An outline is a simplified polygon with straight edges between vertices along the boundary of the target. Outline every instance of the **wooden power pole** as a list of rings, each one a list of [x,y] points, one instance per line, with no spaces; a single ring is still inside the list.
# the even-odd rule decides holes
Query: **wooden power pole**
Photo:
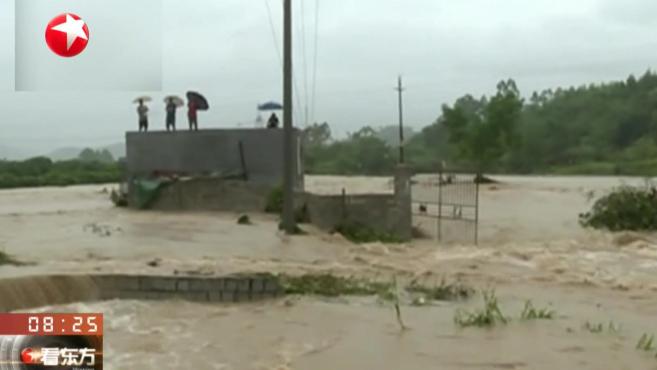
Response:
[[[284,0],[284,33],[283,31],[284,45],[283,87],[284,105],[284,139],[283,148],[284,152],[283,159],[283,173],[284,177],[283,186],[283,201],[282,224],[284,230],[289,234],[294,233],[296,228],[294,216],[294,161],[294,140],[293,117],[293,88],[292,45],[292,11],[291,0]]]
[[[403,165],[405,161],[404,154],[404,139],[403,116],[403,101],[402,97],[404,89],[402,82],[402,78],[400,75],[398,78],[398,85],[395,89],[398,93],[398,98],[399,120],[399,163]]]

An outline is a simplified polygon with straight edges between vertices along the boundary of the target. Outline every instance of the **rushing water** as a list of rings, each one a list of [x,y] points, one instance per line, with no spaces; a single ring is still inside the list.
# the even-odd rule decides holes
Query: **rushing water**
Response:
[[[41,310],[105,312],[105,352],[107,369],[306,369],[323,370],[346,369],[532,369],[545,370],[656,369],[657,363],[654,354],[635,350],[635,346],[642,333],[657,330],[653,319],[657,309],[657,300],[646,296],[634,304],[620,303],[627,296],[617,292],[601,296],[595,289],[544,289],[538,294],[535,286],[504,287],[500,292],[502,312],[512,319],[511,324],[491,329],[460,329],[452,321],[458,307],[481,307],[479,297],[463,304],[439,303],[424,307],[402,306],[402,318],[409,330],[401,331],[392,307],[372,299],[346,299],[327,301],[309,298],[297,299],[293,298],[264,304],[233,306],[205,305],[182,302],[157,302],[115,301],[44,308]],[[558,312],[554,320],[522,322],[519,317],[524,301],[534,297],[536,307],[548,307]],[[583,327],[587,323],[604,325],[605,332],[593,333]],[[607,330],[610,320],[615,330]]]
[[[242,306],[201,305],[183,302],[114,301],[42,308],[46,311],[105,312],[105,347],[107,369],[306,369],[310,370],[421,369],[629,369],[657,369],[655,354],[634,350],[640,335],[657,333],[657,275],[657,237],[646,234],[611,234],[580,229],[576,215],[591,208],[591,198],[624,183],[641,184],[643,179],[536,177],[501,177],[502,183],[481,187],[481,245],[443,246],[431,238],[400,246],[375,244],[355,246],[338,237],[311,231],[310,235],[288,239],[276,232],[276,219],[254,216],[255,225],[247,229],[236,224],[236,215],[144,213],[113,209],[96,187],[0,191],[0,237],[7,252],[39,264],[30,267],[0,268],[0,277],[57,272],[112,272],[221,274],[244,271],[328,272],[352,275],[402,275],[406,277],[459,278],[476,288],[497,287],[504,313],[515,318],[510,325],[498,328],[461,330],[453,324],[454,311],[461,306],[482,306],[478,298],[463,304],[443,303],[425,307],[402,306],[403,320],[411,329],[401,333],[392,308],[370,299],[324,301],[308,298]],[[308,179],[307,184],[327,194],[346,187],[348,192],[390,191],[390,179],[317,177]],[[555,321],[521,322],[517,320],[525,299],[533,299],[538,307],[551,305],[559,313]],[[434,199],[435,189],[429,186],[431,178],[420,176],[413,191],[415,199]],[[614,322],[621,330],[594,334],[582,328],[587,321],[593,324]],[[40,295],[55,294],[46,283],[34,283]],[[29,297],[13,291],[12,298],[30,301]],[[415,220],[430,233],[434,225]]]

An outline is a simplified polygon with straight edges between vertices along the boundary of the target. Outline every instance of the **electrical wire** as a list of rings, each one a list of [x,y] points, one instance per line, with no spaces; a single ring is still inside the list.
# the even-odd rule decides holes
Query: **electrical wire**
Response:
[[[315,18],[314,51],[313,65],[312,84],[311,111],[311,121],[315,123],[316,102],[317,80],[317,70],[318,56],[319,34],[319,24],[320,4],[320,0],[315,0]]]
[[[303,67],[304,91],[304,109],[305,115],[304,126],[308,126],[308,113],[309,101],[308,78],[308,55],[307,48],[306,25],[306,16],[305,11],[304,0],[300,0],[300,10],[301,42],[301,47]]]
[[[265,4],[267,9],[268,18],[269,18],[270,29],[272,36],[275,49],[279,60],[279,64],[282,71],[283,67],[283,61],[279,45],[279,41],[278,37],[274,23],[271,8],[269,2],[269,0],[265,0]],[[299,96],[299,90],[295,72],[293,72],[293,85],[294,95],[297,101],[297,107],[301,107],[301,102]],[[293,109],[293,113],[296,117],[297,122],[301,122],[301,117],[298,115],[300,114],[298,109]]]

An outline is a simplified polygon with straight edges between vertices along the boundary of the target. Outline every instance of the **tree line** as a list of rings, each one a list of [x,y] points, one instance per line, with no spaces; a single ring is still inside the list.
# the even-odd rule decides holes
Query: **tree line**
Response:
[[[454,103],[443,105],[435,122],[410,137],[405,144],[407,163],[419,172],[436,172],[442,164],[465,170],[478,170],[491,173],[636,175],[657,176],[657,74],[649,70],[639,78],[632,76],[623,81],[536,92],[524,99],[514,79],[500,81],[494,95],[478,97],[466,95],[457,99]],[[397,141],[389,139],[397,133],[395,127],[374,128],[366,127],[339,140],[332,138],[328,123],[310,125],[304,132],[305,168],[311,174],[356,174],[379,175],[391,173],[397,163]]]
[[[117,182],[121,179],[121,171],[119,165],[108,151],[102,150],[85,149],[79,155],[77,159],[56,162],[46,157],[37,157],[22,161],[0,160],[0,188],[38,187],[43,186],[63,186],[83,184],[97,184]]]

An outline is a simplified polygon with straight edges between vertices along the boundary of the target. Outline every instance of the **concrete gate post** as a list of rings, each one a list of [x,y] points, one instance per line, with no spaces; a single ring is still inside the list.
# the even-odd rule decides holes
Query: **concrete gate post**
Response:
[[[412,172],[411,168],[402,164],[395,169],[394,186],[395,201],[398,215],[395,227],[396,234],[405,240],[409,240],[412,239],[412,201],[411,184]]]

